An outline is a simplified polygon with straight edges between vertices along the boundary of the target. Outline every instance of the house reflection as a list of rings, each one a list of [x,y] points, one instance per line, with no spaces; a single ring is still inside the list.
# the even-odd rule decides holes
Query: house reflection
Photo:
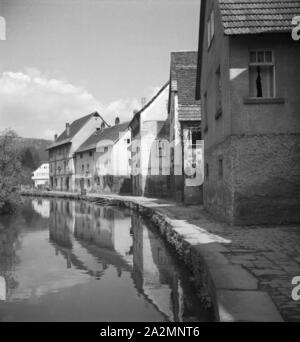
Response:
[[[74,267],[81,270],[99,280],[104,272],[110,265],[117,269],[118,276],[121,276],[123,270],[130,272],[132,268],[126,257],[121,254],[119,236],[115,234],[116,226],[116,222],[124,220],[121,214],[120,214],[112,208],[100,207],[94,205],[86,202],[77,202],[61,200],[55,200],[50,207],[50,241],[54,246],[57,254],[63,255],[67,262],[67,268]],[[130,245],[125,248],[129,249]]]
[[[74,267],[99,280],[110,266],[116,270],[118,276],[121,277],[123,272],[131,273],[134,284],[138,292],[168,320],[175,321],[188,321],[199,315],[193,308],[197,299],[189,280],[184,278],[181,274],[178,267],[173,258],[165,247],[161,238],[144,224],[140,217],[109,207],[97,206],[88,202],[74,202],[63,200],[55,200],[50,206],[50,240],[58,255],[62,255],[65,259],[68,267]]]
[[[150,229],[146,227],[141,218],[136,216],[132,216],[133,240],[133,278],[138,291],[144,295],[156,308],[170,320],[177,322],[190,321],[196,318],[202,312],[196,312],[193,308],[198,301],[194,290],[188,278],[183,277],[178,270],[178,266],[174,264],[174,259],[165,247],[161,238]]]
[[[4,277],[0,276],[0,301],[5,301],[6,299],[6,281]]]
[[[133,276],[138,290],[152,302],[162,314],[172,321],[182,321],[182,297],[180,289],[180,284],[175,267],[170,256],[166,250],[160,238],[150,230],[145,227],[141,218],[134,216],[132,217],[133,237]]]
[[[37,199],[33,199],[32,202],[32,206],[34,210],[44,218],[49,218],[50,216],[50,201],[39,198]]]

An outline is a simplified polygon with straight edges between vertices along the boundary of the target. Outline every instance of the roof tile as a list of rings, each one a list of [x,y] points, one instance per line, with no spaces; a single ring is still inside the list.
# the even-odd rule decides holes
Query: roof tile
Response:
[[[124,122],[124,123],[110,127],[104,129],[104,130],[97,132],[93,133],[77,150],[76,153],[86,151],[93,149],[95,149],[98,142],[106,140],[109,140],[114,142],[118,140],[119,136],[119,133],[126,131],[129,125],[129,122]]]
[[[244,34],[252,34],[268,32],[291,32],[292,28],[292,18],[295,16],[300,15],[300,0],[255,0],[251,1],[247,0],[219,0],[222,21],[223,23],[225,34],[229,35]]]
[[[197,52],[191,51],[187,51],[183,52],[171,52],[171,85],[173,84],[172,90],[177,92],[178,96],[179,112],[179,119],[182,121],[187,120],[191,121],[196,120],[201,120],[201,116],[200,101],[195,99],[196,86],[197,66]]]

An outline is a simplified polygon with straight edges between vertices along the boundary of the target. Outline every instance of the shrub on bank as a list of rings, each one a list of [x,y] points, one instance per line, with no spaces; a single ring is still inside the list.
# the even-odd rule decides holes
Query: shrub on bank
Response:
[[[15,132],[8,130],[1,134],[0,135],[0,214],[4,214],[11,213],[19,205],[20,201],[19,183],[22,176],[22,172],[20,159],[19,154],[16,147],[16,138],[17,136]]]

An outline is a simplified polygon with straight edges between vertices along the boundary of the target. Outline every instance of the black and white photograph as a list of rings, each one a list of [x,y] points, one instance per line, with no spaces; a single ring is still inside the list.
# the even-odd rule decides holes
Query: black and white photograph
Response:
[[[122,337],[129,340],[139,337],[201,337],[201,326],[224,322],[300,322],[300,0],[0,0],[0,322],[80,322],[91,323],[97,337]]]

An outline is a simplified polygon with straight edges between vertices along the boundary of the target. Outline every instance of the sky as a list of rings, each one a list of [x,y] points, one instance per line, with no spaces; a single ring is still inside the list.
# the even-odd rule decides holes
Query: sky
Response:
[[[71,122],[80,117],[96,110],[103,115],[109,123],[113,123],[116,116],[120,117],[121,121],[130,120],[134,109],[139,109],[142,96],[149,100],[167,81],[169,77],[170,51],[197,50],[200,7],[200,0],[0,0],[0,133],[7,128],[13,128],[20,136],[53,139],[54,134],[63,131],[66,122]],[[5,38],[1,28],[5,20]]]

